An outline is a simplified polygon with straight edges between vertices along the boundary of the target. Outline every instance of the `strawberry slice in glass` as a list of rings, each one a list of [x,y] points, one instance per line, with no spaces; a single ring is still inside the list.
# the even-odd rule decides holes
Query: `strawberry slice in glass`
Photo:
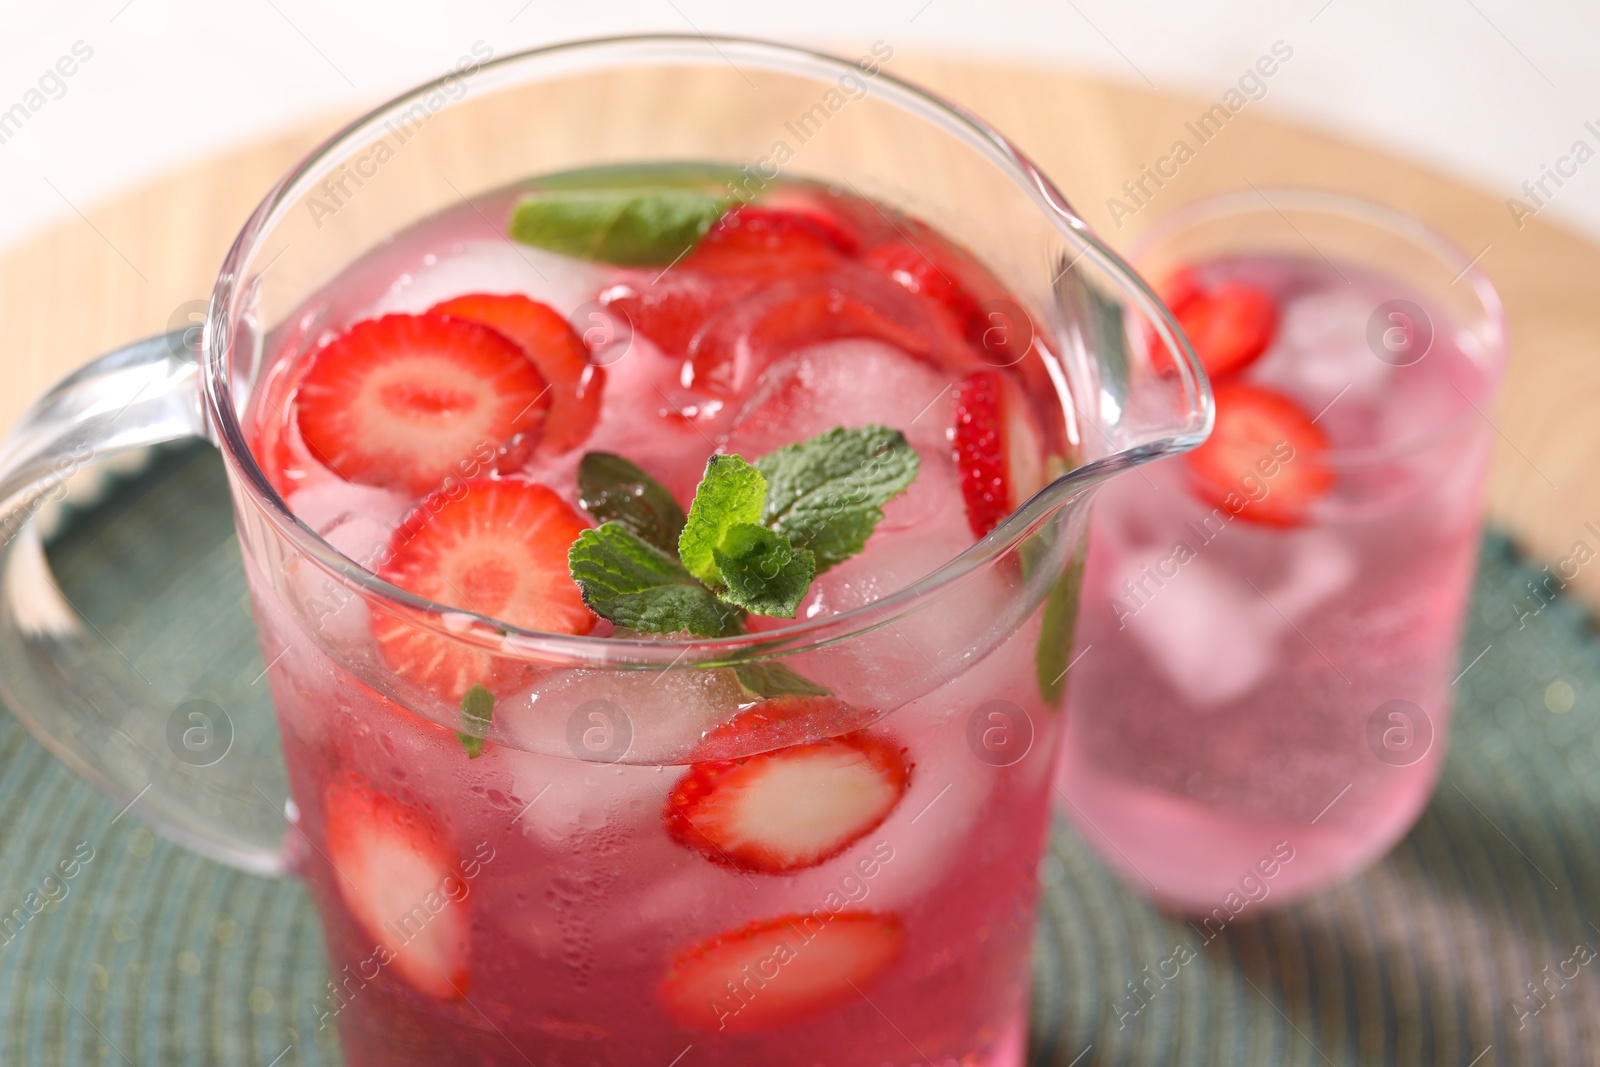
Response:
[[[536,447],[541,454],[558,454],[575,448],[587,439],[599,418],[606,371],[590,362],[587,346],[562,314],[550,307],[520,294],[475,293],[447,300],[430,309],[429,313],[454,317],[484,324],[520,346],[549,385],[549,412]]]
[[[437,487],[465,462],[520,435],[537,435],[543,428],[550,404],[545,376],[520,345],[481,323],[435,314],[413,315],[394,314],[357,323],[314,354],[294,397],[294,412],[301,439],[316,460],[347,482],[421,493]]]
[[[1302,521],[1307,509],[1330,490],[1335,476],[1323,459],[1328,444],[1322,432],[1294,401],[1272,390],[1243,382],[1226,382],[1215,387],[1216,417],[1212,436],[1185,457],[1197,494],[1236,515],[1256,522],[1277,525],[1295,525]]]
[[[779,282],[728,308],[705,323],[689,345],[685,385],[720,395],[738,395],[745,391],[768,365],[787,354],[819,343],[850,338],[876,340],[938,365],[969,368],[976,360],[970,350],[923,302],[880,274],[854,264],[842,263],[828,274]]]

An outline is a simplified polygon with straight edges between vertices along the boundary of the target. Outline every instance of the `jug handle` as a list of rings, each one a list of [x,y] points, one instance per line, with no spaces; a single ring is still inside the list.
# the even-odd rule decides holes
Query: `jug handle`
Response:
[[[285,829],[287,790],[278,770],[263,777],[223,758],[208,762],[206,745],[217,745],[223,725],[189,702],[175,708],[109,647],[109,642],[69,604],[52,572],[33,516],[63,490],[72,474],[133,450],[207,434],[200,390],[201,371],[184,330],[134,343],[102,357],[62,380],[23,414],[0,449],[0,698],[44,747],[111,798],[114,804],[195,851],[255,874],[280,875],[289,868]]]

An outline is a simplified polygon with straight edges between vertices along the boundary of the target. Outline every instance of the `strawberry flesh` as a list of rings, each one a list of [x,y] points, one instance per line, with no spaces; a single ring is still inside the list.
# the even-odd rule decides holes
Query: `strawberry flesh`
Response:
[[[738,394],[771,363],[802,348],[840,339],[857,338],[881,341],[915,357],[938,363],[954,363],[961,360],[960,341],[944,330],[919,301],[880,276],[848,264],[826,275],[776,283],[707,321],[689,345],[689,383],[694,388],[719,394]]]
[[[790,745],[749,757],[697,761],[670,792],[663,816],[672,838],[714,862],[746,871],[781,874],[814,866],[841,853],[888,818],[908,788],[911,768],[901,747],[866,731]],[[819,705],[772,707],[766,701],[744,712],[723,730],[741,734],[819,714]],[[716,748],[727,742],[728,733],[708,737]],[[820,714],[832,714],[838,709],[821,709]]]
[[[634,331],[645,336],[666,356],[681,359],[686,355],[694,335],[712,315],[750,290],[751,286],[681,270],[672,270],[654,279],[643,278],[617,283],[603,292],[599,298],[601,305],[621,315]]]
[[[854,1002],[903,955],[906,937],[903,924],[895,915],[849,909],[833,913],[821,908],[809,914],[785,916],[756,922],[709,939],[674,957],[659,992],[670,1013],[687,1027],[708,1032],[754,1033],[789,1024],[835,1007]]]
[[[1043,485],[1042,445],[1025,397],[1016,383],[1000,370],[984,370],[969,375],[954,388],[954,420],[952,443],[970,528],[978,538],[985,536]]]
[[[1303,520],[1306,509],[1330,489],[1334,475],[1324,462],[1327,440],[1308,415],[1289,398],[1266,388],[1242,382],[1226,382],[1215,387],[1216,420],[1212,435],[1185,458],[1197,493],[1205,499],[1249,520],[1274,525],[1293,525]],[[1250,488],[1264,486],[1264,495],[1251,500]]]
[[[1174,274],[1163,288],[1161,295],[1188,337],[1209,376],[1216,378],[1237,373],[1259,358],[1269,347],[1276,333],[1279,317],[1276,304],[1271,296],[1254,287],[1235,282],[1227,282],[1209,290],[1203,289],[1192,271],[1184,269]]]
[[[959,331],[966,334],[978,313],[978,303],[957,280],[958,274],[942,266],[918,248],[908,243],[896,241],[880,245],[867,252],[863,258],[865,265],[891,279],[908,291],[930,301],[947,312]]]
[[[494,449],[516,436],[540,432],[549,406],[546,379],[520,346],[485,325],[443,315],[392,315],[359,322],[316,352],[294,397],[294,411],[301,438],[314,458],[345,481],[421,493],[435,488],[486,449]]]
[[[835,697],[790,695],[765,699],[741,712],[737,717],[707,733],[694,750],[693,759],[698,763],[735,758],[755,752],[765,752],[810,741],[850,733],[867,725],[877,715],[872,709],[855,706]]]
[[[482,478],[459,483],[424,500],[394,534],[378,576],[419,596],[525,629],[576,635],[588,633],[596,623],[569,574],[567,552],[587,522],[550,488],[517,479]],[[455,704],[472,684],[483,684],[499,696],[526,682],[532,668],[523,661],[488,654],[432,632],[399,615],[384,610],[373,614],[371,629],[381,655],[396,675]]]
[[[1203,289],[1197,275],[1191,267],[1183,266],[1170,273],[1157,289],[1158,296],[1175,315],[1184,309],[1189,302],[1203,294]]]
[[[535,450],[544,455],[560,454],[583,444],[599,420],[605,371],[591,363],[588,347],[563,316],[551,307],[518,294],[499,295],[480,293],[456,297],[433,307],[429,313],[469,320],[490,327],[520,346],[550,387],[549,411]]]
[[[398,801],[359,783],[340,783],[325,793],[325,849],[340,895],[362,933],[393,957],[384,966],[416,990],[442,1001],[462,997],[468,989],[469,883],[462,878],[457,860],[443,836],[425,817]]]
[[[1002,367],[1018,364],[1031,348],[1037,328],[1022,307],[1009,297],[1004,286],[965,252],[923,223],[909,219],[905,228],[897,227],[896,238],[874,247],[862,257],[864,264],[938,307],[942,315],[988,365]]]
[[[746,204],[729,210],[680,264],[689,271],[774,281],[784,278],[827,271],[855,251],[855,238],[839,224],[821,212]]]

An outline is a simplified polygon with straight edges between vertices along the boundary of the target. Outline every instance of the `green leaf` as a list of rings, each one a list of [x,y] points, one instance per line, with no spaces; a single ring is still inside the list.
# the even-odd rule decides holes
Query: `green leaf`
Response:
[[[878,425],[854,429],[836,428],[808,440],[783,447],[755,461],[768,484],[762,523],[788,538],[796,548],[808,548],[815,554],[818,573],[860,552],[882,516],[882,505],[909,486],[917,475],[920,459],[901,433]]]
[[[509,234],[517,241],[571,257],[628,266],[659,266],[673,263],[700,240],[729,207],[731,200],[694,189],[622,189],[556,190],[534,191],[516,205],[510,221]]]
[[[686,522],[678,542],[678,553],[684,567],[697,578],[714,585],[724,584],[713,552],[721,544],[728,529],[736,525],[760,523],[766,492],[766,481],[760,472],[740,457],[731,455],[712,455],[690,507]]]
[[[590,452],[580,462],[577,475],[581,506],[600,522],[618,522],[652,545],[670,554],[676,554],[678,540],[685,523],[684,511],[671,493],[645,471],[628,460],[610,453]]]
[[[1072,661],[1076,626],[1087,544],[1086,536],[1080,540],[1067,564],[1047,595],[1042,610],[1040,631],[1035,655],[1036,679],[1041,695],[1047,706],[1059,707],[1065,688],[1065,677]]]
[[[775,661],[760,661],[735,664],[732,668],[741,685],[755,695],[767,698],[786,696],[829,696],[829,690],[811,681],[783,663]]]
[[[669,555],[616,522],[607,522],[597,528],[584,530],[569,551],[569,568],[587,607],[621,627],[653,633],[687,633],[710,638],[731,633],[740,621],[738,609],[722,602]]]
[[[741,522],[726,529],[719,545],[712,549],[713,558],[727,587],[722,597],[752,612],[766,616],[793,618],[815,575],[817,563],[811,550],[794,548],[786,538],[762,526]]]
[[[483,735],[490,727],[495,699],[492,693],[482,684],[474,684],[464,694],[461,703],[461,724],[464,731],[458,731],[456,735],[469,758],[476,759],[482,754],[484,743]]]

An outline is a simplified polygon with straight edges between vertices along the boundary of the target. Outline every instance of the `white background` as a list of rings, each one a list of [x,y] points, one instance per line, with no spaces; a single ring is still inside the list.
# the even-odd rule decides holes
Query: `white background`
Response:
[[[1054,60],[1111,78],[1214,98],[1277,37],[1293,41],[1295,58],[1274,81],[1262,108],[1369,140],[1469,179],[1503,200],[1583,138],[1600,149],[1585,120],[1600,128],[1600,4],[1570,0],[1533,4],[1504,0],[1186,0],[819,0],[773,4],[750,0],[620,0],[598,5],[555,0],[459,0],[421,4],[401,0],[96,0],[50,3],[0,2],[0,112],[18,102],[77,40],[94,54],[0,149],[0,247],[175,165],[317,116],[351,115],[410,84],[440,74],[481,38],[498,54],[574,37],[652,30],[752,34],[856,52],[879,37],[898,48]],[[1541,213],[1600,235],[1600,160],[1568,179]]]

